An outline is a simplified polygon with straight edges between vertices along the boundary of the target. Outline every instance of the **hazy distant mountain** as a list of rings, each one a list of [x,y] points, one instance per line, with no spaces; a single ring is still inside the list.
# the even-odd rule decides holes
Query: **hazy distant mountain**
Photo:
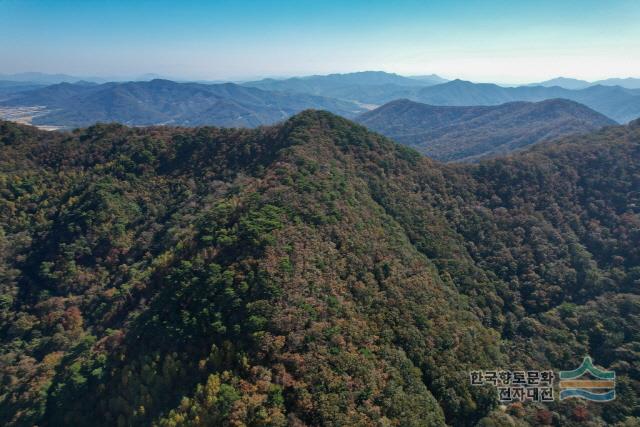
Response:
[[[63,83],[20,94],[0,104],[7,106],[45,106],[51,111],[34,119],[33,124],[72,127],[87,125],[98,122],[117,122],[133,125],[174,124],[190,126],[199,125],[212,125],[232,127],[252,127],[277,122],[308,108],[328,110],[350,118],[364,110],[353,103],[306,94],[287,94],[270,92],[229,83],[216,85],[208,85],[192,83],[178,83],[166,80],[153,80],[149,82],[109,83],[100,85]]]
[[[0,80],[16,82],[26,82],[44,85],[49,85],[61,83],[75,83],[85,81],[87,82],[98,83],[136,81],[149,81],[155,79],[167,79],[167,77],[154,73],[147,73],[139,75],[121,76],[79,76],[64,74],[52,74],[37,72],[24,72],[13,74],[0,74]]]
[[[581,87],[590,83],[574,79],[560,78],[548,81],[536,86],[504,87],[488,83],[472,83],[467,81],[455,80],[439,84],[426,84],[418,78],[410,78],[382,72],[363,72],[359,73],[294,78],[282,80],[268,79],[247,83],[243,85],[274,91],[293,93],[305,93],[358,102],[362,104],[377,106],[399,99],[408,99],[433,105],[456,106],[483,105],[499,105],[507,102],[522,101],[536,102],[548,99],[561,98],[569,99],[583,104],[623,124],[640,116],[640,91],[613,86],[595,85],[578,89],[567,89],[560,85]]]
[[[594,84],[587,81],[571,78],[560,77],[537,83],[531,84],[528,86],[540,86],[549,87],[558,86],[563,88],[576,90],[577,89],[584,89]]]
[[[448,80],[441,77],[435,74],[430,74],[432,75],[409,76],[410,79],[422,81],[420,82],[431,85],[446,83]]]
[[[366,71],[362,72],[343,74],[334,74],[323,76],[298,77],[280,80],[276,79],[265,79],[257,81],[244,83],[245,86],[257,87],[266,90],[294,93],[306,93],[348,100],[353,100],[363,103],[379,104],[394,99],[411,96],[418,88],[442,83],[447,81],[435,75],[414,77],[410,78],[395,74],[377,71]]]
[[[495,106],[448,107],[427,105],[407,100],[394,101],[357,117],[356,121],[399,142],[413,147],[433,158],[446,161],[469,161],[484,157],[505,154],[541,141],[570,134],[586,133],[608,125],[615,125],[614,121],[576,102],[560,99],[554,99],[536,103],[522,102],[513,102]]]
[[[583,89],[588,87],[597,85],[610,86],[619,86],[628,89],[640,89],[640,79],[636,78],[612,78],[591,82],[583,80],[561,77],[560,77],[538,83],[531,84],[527,86],[543,86],[548,87],[557,86],[569,89]]]
[[[550,87],[537,86],[503,87],[493,84],[484,83],[478,84],[460,80],[455,80],[443,84],[422,88],[408,99],[433,105],[452,106],[497,105],[508,102],[521,101],[537,102],[548,99],[561,98],[572,100],[585,105],[621,123],[625,123],[636,118],[640,117],[640,97],[635,91],[615,86],[606,86],[598,85],[579,90],[570,90],[556,86]]]
[[[640,89],[640,78],[608,78],[610,79],[600,80],[593,83],[606,86],[620,86],[624,88],[631,89]]]
[[[4,80],[0,80],[0,100],[8,96],[16,93],[23,92],[40,88],[44,87],[46,85],[31,82],[9,81]]]
[[[65,82],[71,83],[83,80],[82,78],[65,74],[50,74],[38,72],[23,72],[25,73],[7,74],[0,74],[0,79],[8,81],[19,82],[27,82],[43,84],[55,84]]]
[[[275,79],[269,78],[251,82],[243,83],[248,86],[259,87],[266,86],[270,88],[296,88],[301,87],[322,90],[338,86],[351,85],[381,85],[392,84],[408,86],[412,86],[424,84],[423,80],[429,81],[435,79],[440,83],[446,81],[434,75],[415,78],[404,77],[397,74],[378,71],[365,71],[359,72],[340,74],[317,75],[302,77],[296,77],[285,79]]]
[[[81,83],[68,83],[64,82],[58,84],[50,85],[38,88],[35,90],[26,91],[4,102],[3,105],[14,106],[45,106],[53,108],[62,108],[62,106],[75,96],[87,93],[97,88],[97,84],[93,86]]]
[[[561,78],[546,82],[544,86],[505,87],[487,83],[478,84],[460,80],[431,85],[439,76],[426,76],[411,78],[383,72],[361,72],[280,80],[268,79],[242,84],[217,84],[179,83],[158,79],[148,82],[125,82],[98,84],[86,81],[58,84],[45,87],[38,83],[0,82],[0,104],[7,106],[45,106],[53,111],[36,118],[33,123],[72,126],[82,126],[98,121],[116,121],[136,125],[164,123],[190,125],[212,124],[228,126],[254,126],[276,122],[307,108],[323,109],[348,117],[397,99],[407,99],[432,105],[453,106],[496,105],[517,101],[535,102],[557,98],[569,99],[583,104],[621,123],[640,117],[640,89],[629,89],[618,86],[596,85],[577,90],[566,89],[553,83],[580,85],[580,81]],[[25,73],[22,78],[33,78],[35,73]]]

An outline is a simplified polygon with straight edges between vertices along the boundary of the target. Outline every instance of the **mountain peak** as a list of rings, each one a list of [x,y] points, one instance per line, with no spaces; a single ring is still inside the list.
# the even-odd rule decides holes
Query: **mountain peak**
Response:
[[[290,130],[294,129],[308,131],[323,133],[323,132],[356,127],[361,128],[358,124],[325,110],[307,109],[292,116],[283,123],[283,127],[284,127]]]
[[[452,81],[447,82],[447,84],[452,85],[470,85],[475,84],[470,81],[465,80],[461,79],[457,78],[459,79],[450,80]]]
[[[168,79],[160,78],[154,78],[154,79],[147,81],[149,82],[140,81],[132,82],[135,83],[143,84],[146,83],[160,85],[176,85],[181,83],[179,83]]]
[[[530,86],[558,87],[574,90],[579,89],[583,89],[590,86],[592,84],[587,81],[564,77],[558,77],[538,83],[531,84]]]

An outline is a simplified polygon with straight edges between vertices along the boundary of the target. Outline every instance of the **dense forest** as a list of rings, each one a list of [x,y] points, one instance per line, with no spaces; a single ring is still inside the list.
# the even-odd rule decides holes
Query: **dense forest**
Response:
[[[245,129],[95,126],[62,134],[0,121],[0,424],[10,426],[315,426],[416,426],[639,425],[640,417],[640,123],[611,127],[591,134],[540,144],[524,153],[471,165],[443,165],[328,112],[305,111],[277,126]],[[588,353],[599,366],[617,372],[616,401],[591,404],[581,400],[499,405],[495,388],[471,386],[468,372],[481,369],[574,369]]]

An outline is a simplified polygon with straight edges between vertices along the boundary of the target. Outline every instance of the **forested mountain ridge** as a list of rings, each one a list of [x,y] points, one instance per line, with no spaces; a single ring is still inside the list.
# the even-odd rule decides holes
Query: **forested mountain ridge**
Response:
[[[607,117],[573,101],[561,99],[554,99],[535,103],[521,102],[512,102],[496,106],[480,106],[446,107],[428,105],[406,100],[393,101],[372,111],[366,112],[356,117],[356,121],[399,142],[412,147],[432,158],[444,161],[471,161],[486,157],[503,155],[542,141],[572,134],[587,133],[616,123]]]
[[[548,419],[560,425],[618,424],[637,416],[640,253],[640,128],[636,123],[538,146],[526,153],[473,165],[441,165],[330,113],[306,111],[277,126],[252,130],[161,128],[133,129],[117,125],[99,125],[69,133],[48,133],[5,122],[0,123],[0,306],[1,368],[0,422],[10,425],[443,425],[545,424]],[[493,390],[469,386],[468,370],[481,368],[574,369],[585,353],[618,375],[618,400],[607,404],[566,403],[511,405],[505,413],[497,408]]]

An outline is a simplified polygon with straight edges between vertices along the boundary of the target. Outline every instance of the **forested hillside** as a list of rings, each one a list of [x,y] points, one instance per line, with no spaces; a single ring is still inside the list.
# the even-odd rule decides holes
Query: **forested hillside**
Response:
[[[304,111],[280,125],[255,129],[181,128],[130,128],[119,125],[98,125],[68,133],[51,133],[0,121],[0,424],[11,426],[210,426],[291,426],[560,425],[634,425],[640,414],[640,122],[536,146],[526,153],[472,165],[443,165],[328,112]],[[494,389],[469,385],[469,371],[480,369],[574,369],[588,353],[599,366],[616,370],[618,398],[611,403],[589,404],[577,400],[498,407]]]
[[[588,133],[616,123],[607,117],[573,101],[561,99],[554,99],[535,103],[523,102],[513,102],[495,106],[479,106],[445,107],[428,105],[406,100],[393,101],[374,110],[359,115],[355,120],[373,130],[381,133],[397,142],[410,146],[432,158],[443,161],[470,161],[507,154],[527,147],[538,142],[573,134]]]

